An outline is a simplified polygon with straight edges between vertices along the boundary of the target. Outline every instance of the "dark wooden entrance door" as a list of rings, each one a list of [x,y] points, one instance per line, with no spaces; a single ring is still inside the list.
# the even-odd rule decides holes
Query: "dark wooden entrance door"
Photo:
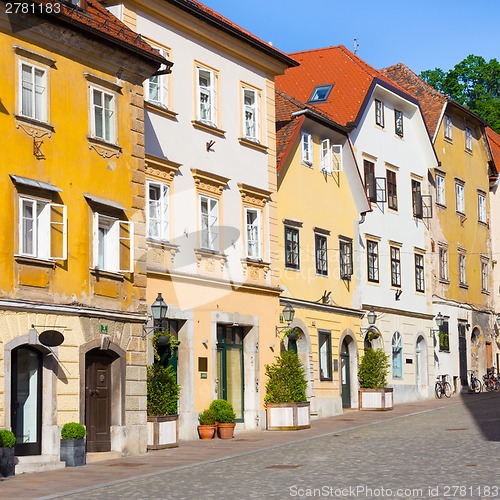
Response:
[[[459,373],[462,386],[468,386],[467,375],[467,353],[466,330],[466,326],[463,322],[458,324],[459,356]]]
[[[36,455],[41,455],[42,400],[42,354],[31,348],[22,346],[13,350],[11,358],[12,363],[11,380],[11,416],[12,430],[16,436],[15,455],[19,456]]]
[[[86,444],[88,452],[103,452],[111,450],[111,438],[110,434],[111,418],[111,364],[113,360],[110,356],[98,350],[89,352],[86,357],[85,414],[85,423],[87,431],[87,439]]]
[[[341,382],[342,398],[342,406],[345,408],[350,408],[351,406],[350,376],[350,363],[348,343],[345,338],[341,346],[340,369]]]

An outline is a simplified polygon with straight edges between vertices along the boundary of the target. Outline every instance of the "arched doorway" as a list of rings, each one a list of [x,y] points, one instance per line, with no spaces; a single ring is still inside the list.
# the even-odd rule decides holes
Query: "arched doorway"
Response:
[[[345,337],[343,341],[341,346],[340,359],[340,374],[341,384],[342,406],[344,408],[351,408],[351,378],[350,367],[349,344],[351,341],[351,337]]]
[[[11,356],[11,420],[12,430],[16,437],[15,453],[17,456],[36,455],[41,455],[42,405],[42,353],[29,346],[24,345],[13,349]]]

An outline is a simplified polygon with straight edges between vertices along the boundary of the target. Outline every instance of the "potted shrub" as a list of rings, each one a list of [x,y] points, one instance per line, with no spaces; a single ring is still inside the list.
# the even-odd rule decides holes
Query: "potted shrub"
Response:
[[[216,431],[216,416],[215,411],[209,408],[199,413],[198,419],[199,419],[198,431],[200,439],[204,440],[208,440],[213,439]]]
[[[276,359],[275,364],[265,365],[265,373],[268,378],[266,385],[266,395],[264,400],[266,405],[267,425],[267,430],[297,430],[310,428],[310,404],[307,400],[306,394],[307,382],[304,369],[297,354],[292,351],[284,351]]]
[[[231,439],[234,435],[235,421],[236,415],[231,403],[222,399],[218,399],[211,402],[209,409],[214,411],[216,420],[217,436],[222,439]]]
[[[180,394],[180,387],[177,383],[175,371],[171,366],[165,366],[155,363],[147,367],[147,415],[148,437],[148,449],[160,449],[178,446],[178,402]]]
[[[0,432],[0,477],[7,477],[15,475],[15,458],[14,447],[16,443],[16,438],[13,432],[7,429],[2,429]]]
[[[362,410],[389,410],[393,408],[393,388],[387,388],[387,379],[389,371],[389,357],[382,348],[376,349],[371,348],[366,350],[361,360],[358,372],[358,378],[360,386],[359,393],[359,408]]]
[[[151,343],[153,350],[155,362],[166,365],[170,359],[173,355],[175,350],[179,348],[180,342],[173,333],[168,330],[162,330],[155,333],[154,334],[151,339]]]
[[[71,422],[64,424],[61,430],[60,453],[60,460],[66,463],[66,466],[82,466],[86,464],[86,444],[85,440],[86,430],[82,424],[75,422]]]

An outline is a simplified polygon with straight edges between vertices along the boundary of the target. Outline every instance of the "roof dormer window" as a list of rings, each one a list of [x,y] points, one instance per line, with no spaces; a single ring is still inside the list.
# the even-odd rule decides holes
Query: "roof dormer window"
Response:
[[[333,84],[326,84],[328,85],[323,85],[317,86],[315,87],[311,96],[308,101],[309,102],[326,102],[327,99],[333,87]]]

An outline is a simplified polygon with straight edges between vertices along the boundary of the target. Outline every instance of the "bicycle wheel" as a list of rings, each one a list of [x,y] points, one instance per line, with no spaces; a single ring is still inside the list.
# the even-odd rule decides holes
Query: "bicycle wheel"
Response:
[[[475,394],[480,393],[482,390],[482,385],[480,381],[481,380],[475,379],[474,380],[472,384],[472,389]]]
[[[486,386],[486,390],[489,392],[493,391],[495,385],[492,379],[487,379],[485,386]]]
[[[450,398],[452,394],[452,388],[449,382],[444,382],[443,386],[445,396],[448,398]]]
[[[443,390],[442,386],[440,382],[437,382],[435,385],[435,394],[438,399],[440,399],[442,398]]]

